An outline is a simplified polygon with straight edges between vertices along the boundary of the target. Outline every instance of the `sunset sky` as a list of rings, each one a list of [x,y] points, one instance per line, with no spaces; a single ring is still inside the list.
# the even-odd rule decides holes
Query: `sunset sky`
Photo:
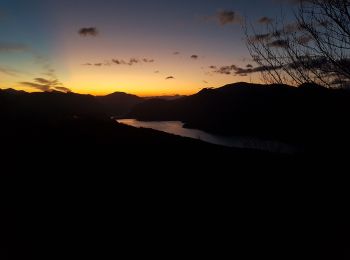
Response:
[[[117,91],[122,91],[143,96],[157,95],[192,94],[205,87],[217,87],[238,81],[259,82],[259,75],[237,75],[234,71],[226,71],[224,67],[233,65],[243,68],[252,63],[244,42],[241,21],[247,19],[258,26],[265,26],[263,17],[277,17],[282,11],[291,10],[290,1],[266,0],[249,1],[243,0],[73,0],[0,0],[0,88],[12,88],[32,91],[56,89],[61,90],[69,89],[74,92],[102,95]]]

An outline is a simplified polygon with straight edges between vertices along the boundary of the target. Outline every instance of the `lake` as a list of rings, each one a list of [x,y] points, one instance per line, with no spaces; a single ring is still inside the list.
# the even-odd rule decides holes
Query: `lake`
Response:
[[[135,119],[118,119],[117,122],[131,126],[139,128],[149,128],[160,131],[180,136],[192,138],[201,140],[209,143],[231,147],[255,149],[274,152],[285,153],[292,153],[296,150],[293,147],[283,143],[270,141],[249,137],[234,136],[230,137],[211,134],[197,129],[191,129],[183,128],[184,123],[177,121],[139,121]]]

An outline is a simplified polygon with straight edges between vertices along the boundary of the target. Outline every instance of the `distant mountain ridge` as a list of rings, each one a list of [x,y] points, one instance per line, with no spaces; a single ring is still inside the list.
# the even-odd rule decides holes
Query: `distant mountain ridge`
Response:
[[[0,94],[3,96],[12,97],[16,96],[25,95],[34,99],[40,99],[35,102],[39,102],[44,97],[53,100],[54,98],[59,96],[66,100],[76,98],[78,104],[83,97],[93,99],[98,103],[87,105],[86,109],[88,110],[91,105],[95,109],[101,110],[109,116],[122,117],[129,113],[134,106],[148,100],[153,99],[175,100],[184,97],[179,95],[168,96],[150,97],[140,97],[136,95],[130,94],[123,92],[115,92],[107,95],[101,96],[97,96],[78,94],[72,92],[68,93],[64,93],[56,91],[46,92],[35,92],[29,93],[22,90],[10,89],[0,89]],[[50,107],[53,103],[51,104],[46,104]]]
[[[335,135],[345,137],[350,130],[345,119],[350,112],[350,92],[342,89],[327,89],[314,84],[304,84],[298,88],[286,85],[265,85],[245,83],[241,82],[214,89],[204,89],[193,95],[168,102],[160,99],[149,100],[135,106],[127,117],[145,121],[170,120],[178,120],[184,122],[186,127],[200,129],[218,134],[254,136],[271,139],[276,139],[289,142],[299,142],[303,144],[307,142],[315,142],[324,135]]]
[[[11,89],[1,90],[0,88],[0,108],[2,110],[0,115],[7,117],[27,117],[33,119],[33,117],[40,118],[46,117],[49,115],[53,117],[69,118],[70,117],[82,117],[95,118],[108,117],[101,105],[93,95],[84,95],[72,93],[52,92],[38,92],[28,93],[23,91],[19,91]]]
[[[206,88],[193,95],[171,99],[154,98],[150,99],[119,92],[104,96],[83,95],[72,93],[46,92],[28,93],[11,89],[5,90],[0,90],[0,106],[2,116],[9,117],[19,115],[42,117],[55,115],[64,118],[78,117],[83,118],[109,118],[115,116],[121,118],[133,118],[146,121],[163,121],[174,120],[184,122],[186,128],[195,128],[221,135],[249,136],[313,146],[321,139],[330,144],[339,143],[346,146],[350,129],[346,119],[350,111],[350,91],[338,89],[327,89],[314,84],[304,84],[297,88],[286,85],[265,85],[240,82],[213,89]]]
[[[112,116],[120,116],[124,115],[130,111],[134,106],[144,101],[145,99],[135,95],[129,94],[122,92],[115,92],[113,93],[108,95],[102,96],[98,96],[96,97],[107,113]]]
[[[181,157],[185,160],[191,158],[184,154],[203,153],[203,156],[208,156],[213,153],[228,154],[247,159],[253,157],[258,160],[262,158],[279,158],[281,157],[258,151],[231,148],[208,144],[202,141],[173,135],[149,129],[140,129],[118,123],[112,119],[109,113],[95,96],[70,93],[52,92],[44,92],[28,93],[11,89],[5,90],[0,90],[0,118],[1,124],[0,131],[2,151],[9,157],[17,159],[21,162],[25,158],[53,161],[56,165],[68,162],[70,158],[82,157],[84,164],[88,169],[91,162],[96,160],[103,164],[107,162],[116,163],[123,158],[128,159],[133,158],[137,163],[147,155],[163,157],[173,164],[173,157],[168,155],[182,150]],[[139,101],[138,97],[117,93],[109,97],[126,97]]]
[[[28,93],[11,89],[5,90],[0,90],[0,119],[4,122],[15,122],[21,127],[26,124],[45,121],[55,124],[63,120],[101,120],[110,121],[111,117],[124,118],[131,118],[148,121],[163,121],[174,120],[184,122],[186,128],[194,128],[221,135],[253,137],[282,142],[300,147],[308,147],[314,152],[340,151],[350,145],[350,127],[347,119],[350,112],[350,92],[342,89],[327,89],[314,84],[304,84],[298,88],[285,85],[264,85],[244,83],[236,83],[213,89],[204,89],[193,95],[170,100],[158,98],[152,99],[141,98],[137,96],[119,92],[101,97],[71,93],[51,92],[44,92]]]

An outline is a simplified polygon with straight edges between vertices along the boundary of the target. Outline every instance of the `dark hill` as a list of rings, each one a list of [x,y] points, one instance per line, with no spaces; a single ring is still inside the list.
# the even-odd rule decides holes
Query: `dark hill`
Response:
[[[305,84],[299,88],[283,85],[264,85],[244,83],[237,83],[214,89],[204,89],[194,95],[171,101],[150,100],[137,105],[128,116],[141,120],[179,120],[184,122],[186,127],[202,129],[216,134],[254,136],[263,138],[283,140],[287,142],[305,144],[310,142],[311,146],[321,138],[327,142],[333,142],[333,136],[345,138],[349,130],[346,118],[350,111],[350,92],[345,90],[326,89],[313,84]]]
[[[27,93],[23,91],[17,91],[9,89],[7,90],[0,90],[0,106],[1,110],[0,115],[1,117],[16,118],[27,118],[31,120],[38,118],[47,118],[47,117],[64,119],[65,118],[79,117],[90,118],[101,118],[107,115],[106,114],[102,107],[97,101],[95,97],[90,95],[83,95],[71,93],[53,92],[43,92]]]
[[[107,113],[112,116],[120,116],[124,115],[130,111],[132,107],[133,107],[145,100],[144,99],[135,95],[128,94],[121,92],[117,92],[104,96],[100,96],[96,97],[97,99],[101,104],[104,108]]]
[[[31,154],[35,155],[34,150],[39,149],[45,153],[39,152],[42,157],[56,155],[64,150],[63,154],[69,158],[68,154],[75,157],[84,155],[98,161],[97,159],[104,160],[118,153],[118,159],[125,158],[139,160],[151,154],[161,156],[172,162],[178,157],[185,159],[184,151],[191,154],[195,154],[206,151],[208,155],[212,153],[220,153],[234,155],[238,157],[242,156],[251,159],[255,153],[257,159],[272,155],[259,152],[227,148],[208,144],[201,141],[176,136],[149,129],[139,129],[119,124],[110,118],[99,101],[93,96],[70,93],[50,92],[30,93],[12,90],[0,90],[0,118],[1,122],[0,135],[2,139],[2,151],[11,156],[11,150],[17,156],[21,153],[25,156]],[[110,154],[109,149],[114,149]],[[179,151],[183,151],[173,157]],[[125,94],[115,94],[120,96]]]

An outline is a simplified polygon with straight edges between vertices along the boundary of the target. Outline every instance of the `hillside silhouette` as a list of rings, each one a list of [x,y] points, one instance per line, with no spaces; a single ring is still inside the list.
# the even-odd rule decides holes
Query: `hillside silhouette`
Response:
[[[106,112],[107,113],[112,116],[122,116],[129,112],[134,106],[144,101],[144,99],[135,95],[133,95],[121,92],[116,92],[111,94],[103,96],[98,96],[96,97],[99,102],[100,102]]]
[[[128,116],[140,120],[150,121],[157,120],[179,120],[185,122],[185,127],[201,129],[213,133],[225,135],[233,135],[254,136],[274,140],[279,140],[299,145],[312,150],[316,150],[337,144],[339,149],[347,146],[349,128],[346,118],[350,110],[350,91],[339,89],[327,89],[315,84],[304,84],[298,87],[293,87],[286,85],[264,85],[244,83],[236,83],[215,89],[204,89],[194,95],[171,101],[156,99],[146,101],[135,106]]]
[[[0,101],[1,117],[11,120],[26,120],[47,119],[50,117],[53,119],[62,119],[74,117],[100,118],[106,115],[106,112],[94,96],[90,95],[82,95],[73,93],[51,92],[41,92],[27,93],[23,91],[18,91],[9,89],[7,90],[0,90]]]
[[[102,159],[110,156],[109,149],[115,148],[122,158],[131,150],[136,158],[145,156],[150,151],[173,160],[172,154],[176,154],[179,148],[189,154],[199,152],[207,156],[217,153],[241,155],[247,158],[256,154],[256,158],[260,160],[260,156],[274,158],[275,155],[247,150],[236,149],[207,144],[201,141],[172,135],[149,129],[139,129],[120,124],[111,118],[112,111],[127,111],[130,106],[130,99],[139,102],[140,98],[129,95],[117,94],[107,97],[108,102],[101,102],[101,97],[69,93],[51,92],[27,93],[23,91],[9,90],[0,90],[0,118],[2,125],[0,133],[3,138],[3,145],[8,154],[11,151],[30,154],[30,150],[39,147],[44,150],[51,151],[40,156],[47,156],[51,153],[56,155],[62,148],[67,153],[71,153],[79,155],[86,154],[90,157],[96,157]],[[108,98],[114,100],[115,95],[119,101],[125,96],[127,101],[114,104]],[[178,155],[186,160],[186,155],[182,153]],[[112,105],[106,109],[105,103]]]
[[[9,133],[16,132],[24,127],[31,128],[30,132],[34,132],[44,124],[48,127],[61,127],[65,124],[88,124],[93,128],[97,128],[99,121],[108,122],[114,126],[118,124],[109,118],[133,118],[146,121],[154,121],[173,120],[185,122],[184,127],[200,129],[215,134],[233,136],[248,136],[287,143],[297,147],[302,151],[310,154],[331,151],[341,153],[350,143],[348,134],[350,130],[346,120],[347,115],[350,110],[350,91],[339,89],[327,89],[315,84],[303,84],[297,88],[286,85],[266,85],[243,83],[236,83],[215,89],[204,89],[194,95],[172,99],[158,97],[154,98],[145,98],[118,92],[105,96],[82,95],[73,93],[47,92],[28,93],[11,89],[5,90],[0,90],[0,113],[4,126],[2,130]],[[72,142],[80,138],[80,132],[88,132],[89,128],[84,130],[80,129],[73,130],[78,133]],[[130,138],[125,139],[119,138],[121,142],[128,143],[138,139]],[[151,130],[137,129],[139,132]],[[136,142],[142,143],[142,138]]]
[[[0,90],[0,103],[2,176],[13,178],[13,182],[4,181],[6,197],[12,208],[2,207],[0,226],[0,256],[7,260],[60,259],[71,255],[104,258],[123,252],[131,254],[136,246],[145,254],[163,256],[173,251],[180,256],[189,252],[215,257],[234,253],[238,256],[243,254],[255,258],[266,255],[273,259],[343,259],[349,255],[346,237],[349,228],[330,207],[335,203],[328,195],[317,203],[308,193],[314,194],[315,178],[311,172],[323,167],[324,157],[296,157],[242,149],[237,149],[208,144],[200,141],[176,136],[148,129],[139,129],[120,124],[110,118],[111,110],[106,110],[99,100],[92,95],[66,94],[56,92],[42,93],[30,93],[12,90]],[[172,101],[157,99],[138,104],[135,109],[151,104],[155,107],[164,106],[178,102],[183,106],[193,99],[195,107],[204,104],[211,107],[208,97],[216,96],[216,90],[204,90],[193,96]],[[225,93],[236,92],[230,86],[217,91]],[[121,240],[118,244],[123,249],[115,250],[114,236]],[[234,246],[227,238],[227,232],[234,235]],[[334,222],[326,213],[329,209],[333,215]],[[332,175],[337,170],[332,160]],[[320,211],[316,214],[310,211],[319,207]],[[179,246],[179,237],[186,245]],[[282,86],[277,89],[282,91],[288,86]],[[295,202],[297,195],[301,198]]]

